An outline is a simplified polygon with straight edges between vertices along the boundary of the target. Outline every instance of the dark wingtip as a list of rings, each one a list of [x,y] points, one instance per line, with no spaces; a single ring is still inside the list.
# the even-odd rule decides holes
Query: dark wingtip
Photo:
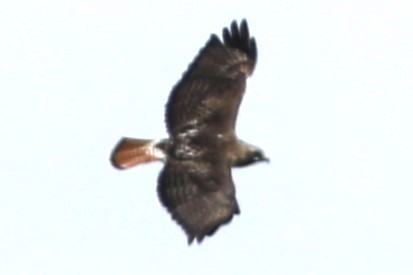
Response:
[[[223,40],[225,45],[229,47],[235,48],[247,54],[252,64],[252,68],[254,68],[257,58],[257,48],[255,38],[250,36],[248,25],[246,19],[242,19],[239,25],[236,20],[232,21],[229,28],[227,27],[224,28],[222,34]]]
[[[189,233],[186,234],[188,234],[187,236],[187,240],[188,246],[191,246],[195,239],[198,244],[201,244],[205,236],[206,235],[193,235]]]
[[[193,243],[194,239],[194,236],[190,235],[188,235],[187,240],[188,246],[189,246]]]

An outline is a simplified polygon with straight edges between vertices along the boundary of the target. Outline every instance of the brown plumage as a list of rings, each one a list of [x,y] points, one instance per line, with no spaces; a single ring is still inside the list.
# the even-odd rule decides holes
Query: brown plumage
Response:
[[[241,167],[260,161],[268,160],[260,149],[241,140],[236,137],[235,126],[238,111],[246,86],[246,78],[253,73],[257,58],[256,41],[250,37],[246,20],[242,20],[240,26],[234,20],[229,28],[223,29],[223,43],[216,35],[212,35],[181,79],[173,89],[167,102],[165,117],[169,138],[159,141],[123,138],[114,149],[111,156],[112,165],[120,169],[129,168],[138,164],[155,160],[165,160],[165,165],[159,176],[157,189],[160,200],[170,213],[175,221],[182,226],[188,237],[189,244],[195,239],[200,243],[206,235],[211,235],[222,225],[229,222],[235,214],[241,213],[235,195],[235,189],[231,175],[231,167]]]

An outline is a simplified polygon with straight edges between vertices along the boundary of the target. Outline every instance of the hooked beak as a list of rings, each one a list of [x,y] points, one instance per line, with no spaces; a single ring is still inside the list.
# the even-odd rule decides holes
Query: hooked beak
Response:
[[[266,156],[262,156],[264,157],[260,160],[267,163],[270,163],[270,159]]]

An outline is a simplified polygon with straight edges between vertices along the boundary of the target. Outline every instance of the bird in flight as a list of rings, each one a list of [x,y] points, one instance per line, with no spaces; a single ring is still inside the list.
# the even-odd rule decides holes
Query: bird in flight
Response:
[[[154,161],[164,161],[164,166],[158,177],[157,193],[160,201],[174,219],[184,230],[190,245],[195,238],[200,243],[207,236],[213,235],[220,226],[230,222],[233,215],[241,213],[235,195],[235,188],[231,174],[231,167],[243,167],[254,163],[268,160],[261,149],[238,138],[235,129],[237,114],[246,86],[246,80],[253,72],[257,59],[257,48],[255,39],[250,36],[247,23],[245,19],[239,24],[234,20],[228,28],[223,28],[222,41],[214,33],[189,66],[179,82],[173,88],[166,105],[165,120],[169,137],[161,140],[154,140],[123,137],[113,149],[110,159],[113,166],[119,169],[127,169],[142,163]]]

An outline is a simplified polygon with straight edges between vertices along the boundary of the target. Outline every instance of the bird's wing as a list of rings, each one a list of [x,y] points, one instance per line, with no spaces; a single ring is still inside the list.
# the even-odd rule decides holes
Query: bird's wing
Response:
[[[212,36],[190,66],[187,71],[173,89],[166,106],[166,122],[169,134],[173,137],[189,129],[207,127],[209,131],[225,133],[234,130],[238,109],[246,87],[246,78],[253,72],[257,58],[257,50],[254,38],[250,37],[247,23],[244,19],[239,26],[234,20],[229,28],[223,29],[223,43],[216,35]]]
[[[183,228],[187,235],[189,245],[195,238],[200,243],[206,235],[211,235],[222,225],[229,222],[235,214],[240,212],[235,196],[235,188],[232,179],[230,166],[222,157],[212,157],[194,160],[178,161],[173,159],[167,162],[158,179],[158,194],[161,202],[168,210],[174,219]]]

